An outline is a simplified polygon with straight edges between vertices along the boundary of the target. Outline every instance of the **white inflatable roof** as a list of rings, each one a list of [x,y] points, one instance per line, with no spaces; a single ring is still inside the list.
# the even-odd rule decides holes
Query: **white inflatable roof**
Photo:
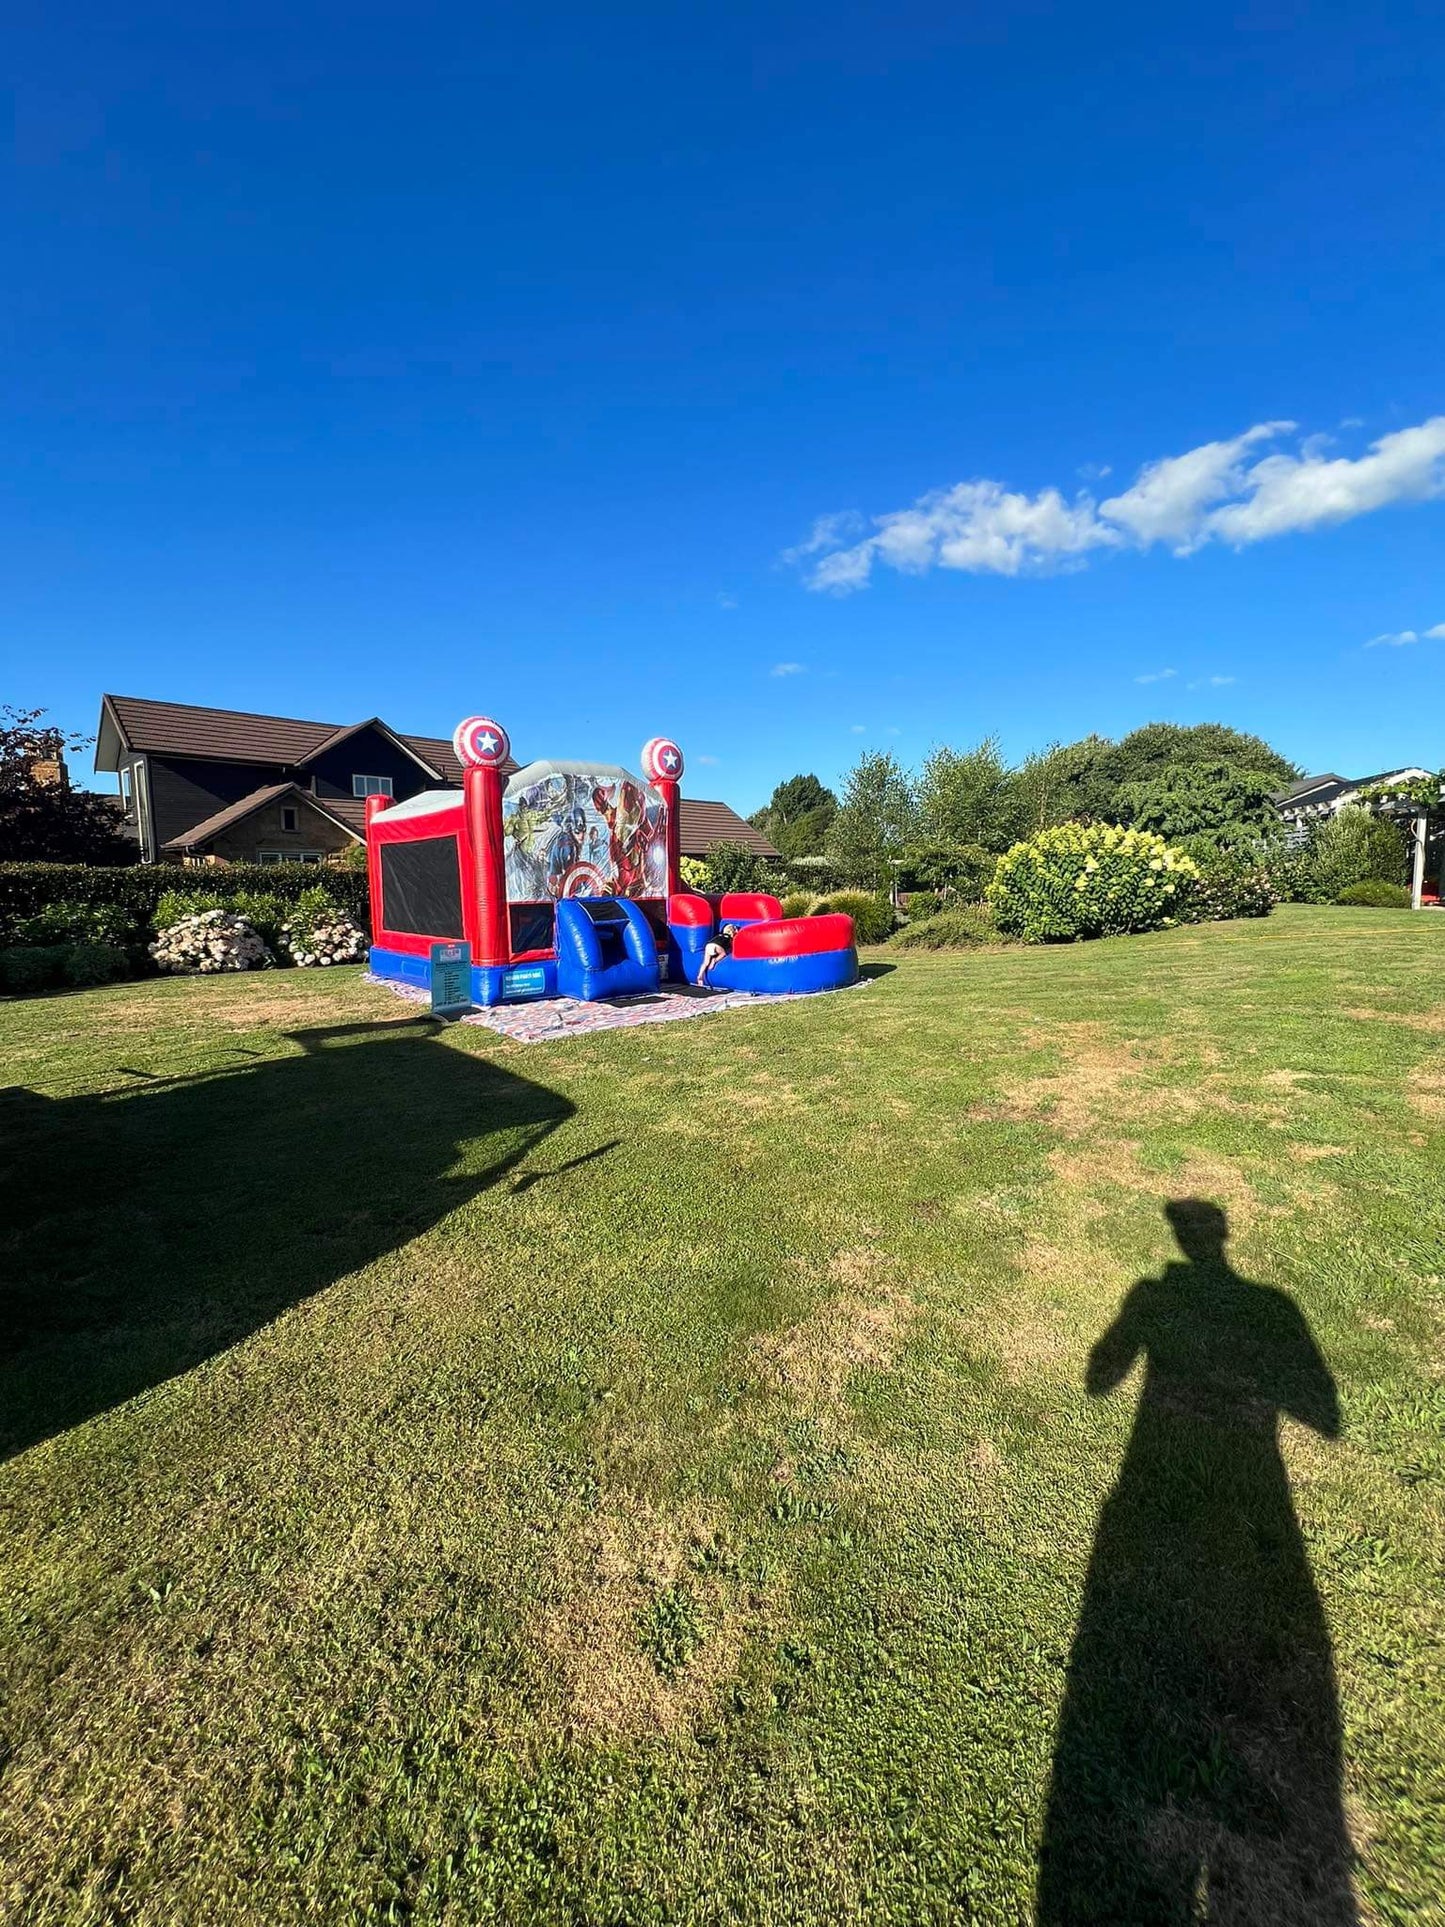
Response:
[[[463,803],[463,791],[458,788],[444,790],[427,790],[401,802],[390,805],[381,815],[384,822],[391,822],[400,819],[421,816],[459,806]]]
[[[539,759],[517,770],[506,784],[505,796],[509,798],[554,775],[569,776],[575,775],[608,782],[630,781],[640,788],[648,787],[629,771],[620,766],[568,759]]]

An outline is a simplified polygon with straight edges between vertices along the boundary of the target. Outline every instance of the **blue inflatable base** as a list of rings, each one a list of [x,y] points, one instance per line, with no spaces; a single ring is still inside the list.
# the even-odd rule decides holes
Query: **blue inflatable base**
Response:
[[[473,965],[471,975],[472,1002],[480,1008],[557,996],[556,961],[550,958],[501,966]],[[369,953],[370,970],[375,977],[431,992],[431,968],[429,958],[373,946]]]
[[[718,961],[706,978],[707,987],[758,995],[798,994],[824,991],[849,986],[859,978],[856,950],[851,947],[842,950],[771,958],[740,958],[729,954]]]

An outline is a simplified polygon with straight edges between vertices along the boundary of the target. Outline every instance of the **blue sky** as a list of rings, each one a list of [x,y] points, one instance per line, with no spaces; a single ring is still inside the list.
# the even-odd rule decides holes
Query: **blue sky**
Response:
[[[1157,718],[1220,719],[1262,732],[1303,765],[1352,771],[1445,758],[1445,222],[1445,18],[1427,7],[1212,7],[674,6],[150,6],[17,11],[6,25],[15,132],[4,197],[3,699],[92,729],[101,689],[444,733],[466,712],[490,710],[521,752],[625,760],[663,730],[689,753],[689,787],[750,808],[797,768],[835,779],[864,745],[907,758],[996,730],[1009,752]]]

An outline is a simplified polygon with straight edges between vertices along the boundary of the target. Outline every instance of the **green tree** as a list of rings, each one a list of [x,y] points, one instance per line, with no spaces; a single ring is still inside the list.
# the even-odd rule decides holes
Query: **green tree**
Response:
[[[828,830],[838,810],[838,798],[814,773],[794,775],[776,787],[768,804],[748,819],[788,858],[822,855]]]
[[[1152,723],[1135,730],[1110,747],[1102,762],[1104,775],[1116,786],[1148,780],[1173,767],[1223,764],[1272,776],[1278,789],[1299,775],[1297,768],[1262,739],[1215,722],[1188,726],[1166,723]]]
[[[66,754],[88,746],[93,739],[75,736],[43,722],[44,709],[26,711],[0,706],[0,861],[51,861],[118,865],[136,861],[138,850],[122,833],[113,803],[97,793],[71,790],[63,772]]]
[[[1107,768],[1107,759],[1116,747],[1105,738],[1093,735],[1069,744],[1050,744],[1044,751],[1032,753],[1014,773],[1014,805],[1020,838],[1069,820],[1092,821],[1110,819],[1115,783]]]
[[[1014,775],[1003,760],[996,737],[988,737],[971,750],[959,752],[940,745],[930,752],[920,772],[917,787],[917,816],[920,835],[931,843],[947,846],[975,845],[999,853],[1015,840],[1019,824],[1018,801]]]
[[[887,888],[892,878],[891,863],[901,859],[904,848],[914,836],[918,818],[911,777],[890,752],[865,752],[847,775],[839,808],[827,835],[825,853],[845,880],[873,889]]]
[[[719,893],[767,890],[772,888],[770,875],[761,858],[752,851],[736,843],[718,842],[708,847],[705,860],[711,892]]]
[[[1156,832],[1175,844],[1188,840],[1221,851],[1253,846],[1281,834],[1281,824],[1271,799],[1280,787],[1276,773],[1243,768],[1228,762],[1169,764],[1148,778],[1122,784],[1115,794],[1115,809],[1120,820]]]

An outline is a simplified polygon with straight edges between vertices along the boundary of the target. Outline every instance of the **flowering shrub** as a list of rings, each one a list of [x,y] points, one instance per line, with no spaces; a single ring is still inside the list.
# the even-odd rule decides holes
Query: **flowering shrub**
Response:
[[[148,949],[160,971],[213,973],[263,967],[273,960],[264,942],[248,922],[230,911],[216,908],[185,917],[163,929]]]
[[[367,948],[365,933],[343,913],[338,910],[329,921],[291,920],[281,926],[281,946],[298,967],[325,966],[362,961],[365,957]]]
[[[301,894],[277,926],[276,945],[279,961],[309,967],[361,961],[366,954],[367,940],[363,930],[321,885],[316,885]]]
[[[1180,921],[1181,902],[1201,874],[1194,861],[1151,832],[1111,825],[1086,826],[1070,822],[1042,831],[1000,856],[987,897],[1001,932],[1033,943],[1153,930]]]
[[[1225,865],[1204,870],[1188,891],[1181,893],[1180,921],[1196,923],[1268,916],[1281,898],[1281,891],[1269,871],[1263,868]]]

